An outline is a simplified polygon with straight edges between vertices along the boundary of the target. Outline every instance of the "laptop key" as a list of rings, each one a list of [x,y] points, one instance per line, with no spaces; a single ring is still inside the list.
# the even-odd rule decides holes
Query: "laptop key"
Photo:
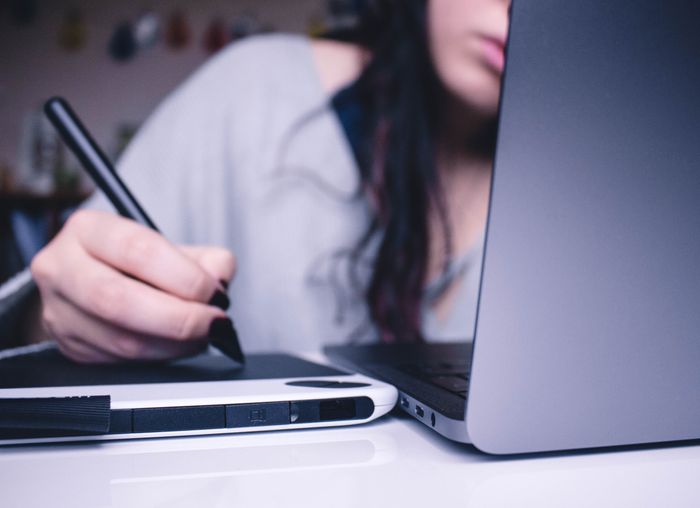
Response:
[[[438,363],[431,363],[407,365],[400,366],[400,369],[406,372],[423,377],[442,376],[453,376],[466,377],[468,369],[467,365],[464,363],[452,364],[445,362],[440,362]]]
[[[463,392],[467,390],[468,382],[466,378],[454,376],[436,376],[428,379],[431,383],[446,389],[451,392],[456,393]]]

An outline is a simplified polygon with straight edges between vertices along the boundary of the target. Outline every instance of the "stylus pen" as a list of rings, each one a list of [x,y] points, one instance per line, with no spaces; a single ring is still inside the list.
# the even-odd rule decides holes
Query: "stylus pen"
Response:
[[[156,231],[158,229],[117,174],[109,160],[88,132],[67,102],[63,98],[54,97],[47,101],[44,107],[44,111],[65,142],[81,163],[86,171],[123,217],[131,219]],[[230,319],[220,319],[214,321],[209,333],[211,344],[227,356],[240,363],[244,363],[244,356],[238,340],[237,334]],[[221,303],[222,300],[228,303],[228,299],[223,292],[217,291],[209,304]]]

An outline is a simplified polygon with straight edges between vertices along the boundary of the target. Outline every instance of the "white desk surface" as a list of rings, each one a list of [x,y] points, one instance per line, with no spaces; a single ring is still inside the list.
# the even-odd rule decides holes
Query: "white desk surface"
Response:
[[[270,506],[318,508],[379,506],[464,507],[579,507],[700,506],[700,444],[515,458],[488,457],[470,446],[451,443],[407,416],[391,414],[371,424],[332,429],[275,432],[203,437],[139,440],[93,444],[0,448],[0,507],[58,506],[83,507],[229,507],[262,508]]]

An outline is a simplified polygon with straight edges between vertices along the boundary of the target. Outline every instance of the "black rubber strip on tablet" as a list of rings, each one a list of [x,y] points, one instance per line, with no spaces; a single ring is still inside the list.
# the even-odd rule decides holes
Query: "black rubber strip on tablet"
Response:
[[[110,396],[83,396],[79,397],[29,398],[16,398],[0,399],[0,431],[45,430],[97,434],[104,434],[110,431]]]

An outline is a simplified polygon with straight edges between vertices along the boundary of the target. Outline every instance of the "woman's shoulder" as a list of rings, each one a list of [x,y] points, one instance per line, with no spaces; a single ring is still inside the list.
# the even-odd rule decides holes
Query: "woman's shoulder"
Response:
[[[365,65],[369,56],[367,51],[358,45],[330,40],[319,39],[312,42],[311,49],[312,58],[322,87],[327,94],[331,95],[357,78]]]
[[[224,84],[224,88],[230,91],[239,86],[250,86],[270,88],[286,82],[286,86],[293,86],[300,82],[305,86],[310,82],[318,79],[312,64],[311,41],[306,36],[289,34],[266,34],[255,36],[230,44],[207,62],[191,78],[195,83],[208,84]]]
[[[311,39],[301,34],[266,34],[252,37],[231,45],[223,55],[223,60],[236,64],[248,63],[256,67],[264,68],[274,73],[280,69],[286,69],[291,65],[310,64],[326,89],[332,89],[357,77],[367,59],[367,52],[358,45],[327,39]]]
[[[215,125],[235,130],[236,126],[250,132],[252,120],[273,120],[281,124],[323,104],[335,90],[352,80],[359,70],[360,53],[352,45],[330,41],[314,40],[300,34],[265,34],[250,37],[229,45],[211,58],[163,100],[147,123],[147,131],[158,131],[168,139],[175,137],[191,138],[193,134],[211,132]]]
[[[252,69],[273,70],[280,67],[285,68],[291,65],[297,65],[301,61],[308,60],[311,55],[312,40],[302,34],[277,33],[256,35],[230,44],[210,60],[211,65],[217,66],[248,66]]]
[[[214,92],[221,90],[229,93],[239,87],[252,88],[261,90],[302,89],[306,91],[314,90],[327,96],[331,95],[357,77],[364,63],[366,55],[357,45],[321,39],[311,39],[301,34],[265,34],[251,37],[229,45],[205,64],[191,79],[190,86],[209,88]]]
[[[313,61],[311,41],[306,36],[287,34],[267,34],[250,37],[227,46],[207,61],[176,88],[161,102],[146,123],[144,131],[154,134],[159,132],[169,139],[181,132],[181,137],[191,139],[193,135],[204,134],[203,127],[208,133],[218,125],[223,130],[226,125],[238,124],[244,119],[248,122],[252,116],[258,117],[269,112],[273,108],[295,107],[300,108],[322,101],[323,95]]]

